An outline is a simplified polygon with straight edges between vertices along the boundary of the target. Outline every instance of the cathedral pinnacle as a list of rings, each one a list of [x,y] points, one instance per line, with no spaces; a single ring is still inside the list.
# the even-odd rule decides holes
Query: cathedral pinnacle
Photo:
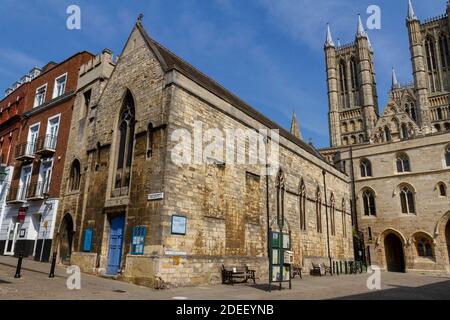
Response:
[[[325,46],[329,47],[333,47],[335,46],[332,38],[330,26],[331,25],[327,24],[327,35],[326,39]]]
[[[407,20],[410,21],[417,20],[411,0],[408,0],[408,13]]]
[[[365,30],[364,29],[361,17],[362,16],[358,14],[358,22],[357,37],[367,37],[367,34]]]

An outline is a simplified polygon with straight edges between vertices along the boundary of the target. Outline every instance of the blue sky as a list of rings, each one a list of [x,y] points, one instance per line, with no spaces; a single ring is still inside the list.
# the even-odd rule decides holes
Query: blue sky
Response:
[[[284,127],[289,128],[292,112],[296,111],[305,140],[311,139],[318,148],[328,146],[327,97],[323,47],[326,23],[330,22],[335,41],[340,38],[342,44],[354,41],[358,12],[367,20],[366,8],[373,4],[380,6],[382,15],[382,30],[370,30],[369,34],[375,51],[375,64],[381,110],[386,103],[391,77],[391,68],[395,66],[400,82],[412,81],[407,32],[405,24],[407,0],[176,0],[79,1],[53,0],[0,0],[0,35],[0,89],[4,90],[35,65],[42,66],[50,60],[58,62],[78,51],[85,50],[97,53],[104,48],[109,48],[119,55],[139,12],[144,13],[144,25],[151,36],[201,70]],[[446,0],[413,0],[416,14],[421,20],[445,13]],[[66,9],[71,3],[81,7],[82,29],[69,31],[66,26]]]

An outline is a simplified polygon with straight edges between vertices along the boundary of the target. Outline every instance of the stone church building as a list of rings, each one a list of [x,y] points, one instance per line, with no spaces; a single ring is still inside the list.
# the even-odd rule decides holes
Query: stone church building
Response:
[[[320,151],[328,160],[350,177],[353,211],[357,218],[356,228],[363,233],[367,261],[388,271],[441,273],[450,272],[450,200],[449,196],[450,176],[450,16],[450,3],[445,14],[422,22],[416,16],[410,0],[406,22],[409,39],[413,76],[413,81],[408,84],[400,84],[393,69],[392,76],[392,88],[389,94],[389,101],[383,113],[379,114],[374,65],[374,51],[360,18],[355,42],[347,45],[335,45],[329,27],[325,48],[329,104],[329,115],[331,147]]]
[[[128,281],[151,286],[179,286],[221,283],[221,265],[232,266],[246,265],[256,271],[257,277],[267,280],[269,271],[268,234],[277,218],[284,216],[286,231],[290,231],[294,261],[308,272],[312,261],[324,262],[353,260],[353,240],[349,177],[329,163],[315,148],[302,140],[295,117],[290,132],[285,130],[151,38],[139,18],[117,62],[107,50],[81,68],[76,100],[70,131],[70,144],[67,150],[61,200],[58,213],[58,233],[54,246],[61,262],[77,265],[85,272],[115,276]],[[210,157],[201,157],[204,161],[180,164],[175,161],[173,152],[179,143],[177,133],[194,134],[200,122],[204,132],[213,129],[220,132],[239,129],[243,132],[278,132],[278,138],[268,134],[257,139],[259,155],[269,159],[278,152],[277,167],[268,166],[275,174],[266,174],[266,166],[249,162],[238,164],[217,154]],[[231,156],[251,155],[253,143],[249,137]],[[203,141],[195,140],[193,149],[202,148]]]

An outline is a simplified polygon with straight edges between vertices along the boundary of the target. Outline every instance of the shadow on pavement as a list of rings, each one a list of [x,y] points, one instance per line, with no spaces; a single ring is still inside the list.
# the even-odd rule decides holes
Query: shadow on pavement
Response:
[[[376,291],[368,293],[360,294],[337,298],[331,300],[450,300],[450,280],[418,287],[396,286],[394,288]]]

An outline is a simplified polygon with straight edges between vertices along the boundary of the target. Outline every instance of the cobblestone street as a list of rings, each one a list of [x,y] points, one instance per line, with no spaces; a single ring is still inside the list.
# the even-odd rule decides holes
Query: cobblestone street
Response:
[[[22,279],[14,279],[17,259],[8,257],[0,257],[0,299],[29,299],[62,300],[72,299],[79,300],[117,299],[148,300],[186,299],[197,300],[245,300],[249,299],[256,300],[280,299],[287,300],[291,299],[295,300],[310,299],[314,300],[325,299],[387,299],[391,300],[400,299],[450,299],[450,277],[446,277],[388,273],[382,273],[382,290],[376,291],[371,291],[366,288],[367,274],[355,275],[316,277],[305,276],[303,281],[298,278],[293,282],[293,289],[280,291],[275,290],[268,294],[266,284],[204,287],[192,288],[183,288],[159,291],[118,281],[83,274],[81,278],[81,290],[68,290],[66,286],[67,275],[65,268],[57,267],[55,279],[48,279],[49,265],[27,260],[23,260]]]

